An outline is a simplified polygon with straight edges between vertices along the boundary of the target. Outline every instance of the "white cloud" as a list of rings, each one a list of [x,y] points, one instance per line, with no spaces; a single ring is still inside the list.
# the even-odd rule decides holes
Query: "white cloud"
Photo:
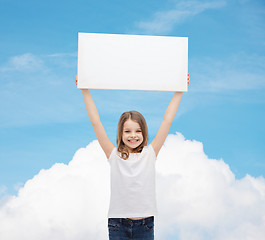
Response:
[[[25,54],[10,57],[5,63],[0,66],[0,72],[17,72],[30,73],[38,71],[38,74],[42,74],[48,71],[49,72],[50,71],[55,67],[64,67],[64,68],[76,66],[77,53],[58,53],[42,55],[37,55],[30,53],[23,53]]]
[[[191,86],[193,90],[200,92],[216,92],[236,90],[248,90],[261,89],[265,88],[265,76],[264,78],[265,70],[265,59],[263,56],[247,54],[244,52],[238,52],[240,53],[235,53],[223,59],[205,58],[199,58],[201,59],[194,58],[190,59],[190,68],[194,74],[191,74],[191,79],[194,79]]]
[[[225,5],[225,1],[178,1],[173,8],[165,11],[159,11],[153,14],[152,20],[146,21],[140,21],[135,23],[136,32],[140,33],[151,34],[165,34],[170,32],[173,28],[175,26],[181,23],[187,19],[196,15],[200,14],[200,13],[209,9],[214,9],[222,7]]]
[[[79,149],[74,156],[72,161],[67,165],[58,163],[48,170],[43,170],[31,180],[27,181],[24,187],[19,190],[18,197],[13,196],[0,210],[0,239],[10,240],[13,239],[39,239],[77,239],[79,240],[86,239],[105,239],[106,232],[104,232],[106,221],[107,207],[109,191],[108,184],[108,166],[104,158],[104,153],[100,148],[96,140],[88,145],[87,149]]]
[[[45,70],[46,67],[45,67],[44,63],[41,58],[37,57],[37,56],[30,53],[24,53],[26,54],[15,56],[10,58],[7,63],[0,67],[0,72],[17,71],[30,71],[30,72],[34,71]]]
[[[0,70],[2,83],[0,90],[0,101],[6,103],[1,105],[0,118],[0,126],[4,127],[30,125],[54,122],[69,122],[81,118],[82,114],[80,100],[79,98],[69,98],[69,96],[80,96],[74,82],[74,78],[76,73],[76,56],[69,54],[62,54],[56,53],[55,56],[39,55],[35,55],[31,53],[24,54],[11,57],[4,63],[0,66]]]
[[[169,135],[160,153],[157,164],[157,190],[159,214],[155,219],[156,233],[156,239],[169,239],[169,236],[182,240],[192,239],[197,240],[221,240],[225,239],[258,240],[263,239],[265,232],[265,181],[263,177],[255,178],[248,175],[242,179],[236,180],[228,165],[222,160],[209,159],[203,151],[202,143],[195,141],[185,140],[180,133],[176,135]],[[58,163],[48,170],[43,170],[31,180],[27,181],[24,187],[20,189],[18,196],[9,197],[2,205],[0,209],[0,239],[11,240],[55,239],[60,240],[107,239],[107,215],[109,196],[109,165],[97,141],[93,141],[86,147],[78,150],[68,165]]]
[[[159,220],[162,236],[174,229],[179,238],[184,240],[189,239],[213,239],[217,240],[226,239],[262,239],[265,233],[265,181],[263,177],[258,178],[254,178],[248,175],[244,179],[237,180],[227,164],[222,160],[209,159],[204,153],[202,143],[195,141],[185,140],[183,136],[179,134],[176,136],[170,134],[159,156],[160,160],[157,165],[158,170],[161,174],[158,178],[158,197],[160,204],[161,215]]]
[[[77,51],[76,53],[57,53],[44,55],[44,56],[51,57],[77,57],[78,55]]]
[[[48,63],[54,67],[65,68],[65,69],[70,68],[76,67],[77,63],[77,59],[78,55],[77,52],[73,52],[75,53],[57,53],[44,55],[42,56],[45,60]]]
[[[0,196],[4,194],[6,192],[7,188],[5,185],[0,185]]]

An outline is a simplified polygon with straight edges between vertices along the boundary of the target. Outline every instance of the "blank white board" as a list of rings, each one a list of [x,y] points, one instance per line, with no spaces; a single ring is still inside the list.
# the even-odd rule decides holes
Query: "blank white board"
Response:
[[[145,90],[170,91],[187,91],[188,55],[188,37],[182,37],[151,36],[143,35],[106,34],[85,33],[78,33],[78,88],[93,89]]]

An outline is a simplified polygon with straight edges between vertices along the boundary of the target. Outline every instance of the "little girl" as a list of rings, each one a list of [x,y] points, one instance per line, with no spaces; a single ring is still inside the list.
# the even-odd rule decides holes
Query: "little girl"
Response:
[[[81,89],[83,96],[87,112],[98,140],[107,158],[111,168],[111,195],[108,216],[109,240],[122,240],[131,239],[154,240],[154,217],[157,213],[155,187],[155,164],[157,156],[166,138],[176,113],[183,93],[181,92],[175,92],[169,105],[166,111],[161,125],[153,141],[148,146],[148,131],[146,122],[144,118],[139,112],[135,111],[124,112],[121,116],[118,124],[117,137],[117,149],[109,139],[100,120],[98,112],[88,89]],[[188,73],[187,80],[189,86],[190,79]],[[75,82],[77,86],[78,78],[76,75]]]

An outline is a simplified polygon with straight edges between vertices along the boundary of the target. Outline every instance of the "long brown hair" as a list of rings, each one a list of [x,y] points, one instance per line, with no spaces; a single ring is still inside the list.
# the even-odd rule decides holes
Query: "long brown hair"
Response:
[[[146,146],[148,142],[148,130],[147,125],[145,119],[142,114],[136,111],[127,111],[129,112],[124,112],[121,116],[118,123],[117,134],[117,146],[118,146],[117,150],[121,153],[121,157],[125,160],[129,158],[129,151],[122,139],[124,124],[128,119],[130,119],[138,123],[140,126],[142,133],[143,137],[143,141],[135,150],[134,148],[134,152],[138,153],[141,152],[145,145]]]

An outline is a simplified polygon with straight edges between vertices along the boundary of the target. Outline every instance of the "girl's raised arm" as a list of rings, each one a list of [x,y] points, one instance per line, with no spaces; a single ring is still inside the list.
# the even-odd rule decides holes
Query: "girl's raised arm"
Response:
[[[183,92],[175,92],[169,105],[164,115],[164,117],[161,125],[154,139],[151,143],[156,155],[157,156],[167,136],[172,122],[176,114]],[[189,73],[187,79],[187,84],[189,85],[190,82]]]
[[[109,139],[101,122],[100,119],[97,109],[91,95],[89,90],[87,89],[81,89],[83,96],[87,112],[88,115],[93,127],[95,133],[100,145],[105,153],[105,154],[108,159],[110,155],[114,147],[114,146],[110,140]],[[78,78],[76,75],[75,82],[77,85]]]

